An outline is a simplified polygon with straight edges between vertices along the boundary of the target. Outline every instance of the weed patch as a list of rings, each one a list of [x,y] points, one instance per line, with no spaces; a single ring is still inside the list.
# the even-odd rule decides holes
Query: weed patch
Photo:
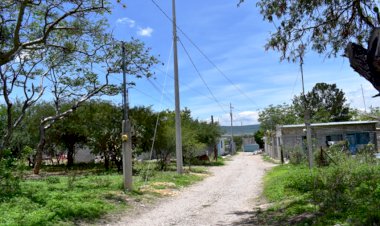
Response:
[[[302,225],[306,224],[329,225],[339,224],[358,225],[380,225],[380,180],[380,165],[364,161],[365,157],[358,156],[355,158],[342,154],[336,164],[332,164],[328,167],[314,168],[312,171],[305,166],[288,164],[275,167],[265,176],[264,183],[264,194],[267,199],[274,203],[272,207],[264,211],[260,216],[269,221],[266,217],[273,219],[277,219],[277,222],[288,222],[284,224],[298,224]]]

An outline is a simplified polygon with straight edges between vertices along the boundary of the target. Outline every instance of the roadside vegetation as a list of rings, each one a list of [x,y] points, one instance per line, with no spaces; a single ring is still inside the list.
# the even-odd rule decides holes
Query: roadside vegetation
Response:
[[[18,183],[18,189],[10,195],[8,194],[2,194],[0,202],[0,225],[76,225],[82,222],[92,223],[108,214],[117,214],[127,210],[135,205],[144,205],[153,202],[159,197],[175,195],[180,189],[201,180],[207,176],[207,167],[199,165],[189,168],[185,166],[185,173],[181,175],[176,174],[175,163],[168,164],[167,170],[163,171],[159,170],[159,164],[153,160],[148,162],[135,162],[133,167],[134,171],[134,191],[124,191],[122,177],[115,169],[110,171],[105,171],[103,167],[98,164],[78,165],[74,165],[72,170],[66,173],[61,170],[65,167],[43,167],[44,175],[36,177],[32,175],[27,175],[27,179],[23,180]],[[223,164],[222,160],[218,160],[219,164]]]
[[[206,176],[207,166],[217,166],[225,164],[220,156],[216,162],[208,153],[213,153],[213,147],[220,134],[219,125],[194,120],[188,108],[182,111],[183,150],[185,173],[181,175],[176,174],[176,163],[171,161],[175,157],[174,122],[174,111],[153,112],[149,107],[136,107],[130,109],[130,117],[133,127],[133,176],[134,190],[127,192],[123,190],[122,176],[121,145],[120,137],[121,131],[122,111],[121,107],[109,102],[100,100],[93,100],[87,102],[69,116],[57,122],[46,131],[44,148],[42,153],[44,158],[37,175],[34,170],[38,153],[39,133],[38,119],[50,114],[54,109],[54,103],[46,102],[36,104],[27,111],[21,127],[13,131],[13,139],[9,144],[9,148],[4,150],[0,159],[0,225],[75,225],[80,222],[96,220],[110,213],[117,213],[135,205],[144,205],[162,196],[175,195],[180,188],[201,180]],[[87,148],[97,157],[98,163],[75,163],[75,156]],[[0,104],[0,116],[5,112],[6,107]],[[64,102],[62,108],[70,107],[71,102]],[[21,106],[14,106],[15,110]]]
[[[282,225],[286,224],[299,225],[380,225],[380,166],[378,161],[373,158],[373,147],[370,145],[365,148],[357,156],[352,156],[345,152],[341,152],[343,143],[338,145],[333,145],[326,153],[330,158],[319,161],[324,158],[317,158],[318,166],[310,170],[305,161],[298,164],[289,164],[276,166],[266,175],[264,183],[264,194],[267,200],[273,203],[268,209],[257,214],[261,221],[269,224],[276,225],[280,221]]]

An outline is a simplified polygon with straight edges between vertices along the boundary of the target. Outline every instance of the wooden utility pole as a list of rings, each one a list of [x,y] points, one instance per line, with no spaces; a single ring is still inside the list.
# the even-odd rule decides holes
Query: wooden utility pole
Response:
[[[122,60],[123,82],[123,109],[122,134],[122,147],[123,165],[123,169],[124,189],[133,190],[132,181],[132,148],[131,127],[128,115],[129,106],[128,97],[127,81],[126,76],[126,70],[125,49],[125,45],[122,41]]]
[[[176,153],[177,173],[182,175],[183,171],[183,167],[182,146],[181,125],[180,106],[179,88],[178,67],[177,45],[177,32],[175,4],[175,0],[172,0],[172,14],[173,20],[172,18],[173,24],[173,47],[174,55],[173,53],[174,59],[174,76],[175,98],[175,114],[176,136]]]

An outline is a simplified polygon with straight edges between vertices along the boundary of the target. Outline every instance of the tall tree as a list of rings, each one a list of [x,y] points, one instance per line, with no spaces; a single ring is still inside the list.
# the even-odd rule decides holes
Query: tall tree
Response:
[[[305,108],[309,109],[310,114],[311,122],[332,122],[345,121],[350,120],[351,116],[349,113],[349,107],[346,103],[346,100],[344,92],[336,87],[336,84],[317,83],[310,92],[306,93],[304,97],[301,93],[299,96],[295,96],[293,100],[293,105],[295,110],[298,117],[303,118],[304,116]]]
[[[349,58],[351,67],[357,72],[371,83],[380,93],[380,19],[379,6],[380,4],[378,0],[358,0],[336,1],[302,0],[298,1],[282,0],[260,0],[257,4],[265,21],[276,24],[275,31],[271,35],[266,45],[266,49],[273,49],[281,52],[281,60],[287,60],[294,61],[303,56],[308,48],[320,53],[325,53],[330,57],[344,54],[344,56]],[[244,0],[239,0],[240,3],[244,2]]]
[[[96,101],[92,101],[84,106],[81,110],[86,117],[86,119],[84,123],[88,124],[89,133],[88,140],[88,144],[91,148],[94,154],[102,155],[104,158],[104,165],[106,170],[109,170],[111,161],[113,161],[118,168],[120,172],[122,168],[121,155],[121,131],[122,111],[121,107],[115,105],[109,102],[98,100]]]
[[[1,1],[0,6],[0,70],[1,94],[7,107],[6,130],[0,146],[0,154],[9,144],[14,128],[20,125],[27,109],[37,101],[43,94],[45,89],[46,75],[66,61],[68,56],[76,53],[72,58],[71,62],[81,59],[85,56],[95,56],[99,47],[104,45],[106,40],[110,40],[110,35],[104,33],[105,19],[102,15],[109,11],[109,4],[103,0],[97,1],[37,1],[24,0],[20,1]],[[21,114],[16,117],[12,114],[12,107],[17,99],[22,100]]]
[[[275,130],[276,126],[276,125],[280,125],[293,124],[302,122],[301,118],[297,117],[294,107],[290,105],[284,103],[276,106],[271,105],[263,110],[264,111],[259,112],[259,116],[258,120],[260,123],[260,129],[264,131],[270,130]]]

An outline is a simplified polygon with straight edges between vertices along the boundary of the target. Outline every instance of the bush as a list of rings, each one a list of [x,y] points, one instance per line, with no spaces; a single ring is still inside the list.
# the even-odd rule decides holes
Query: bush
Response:
[[[156,172],[157,164],[155,163],[149,162],[145,163],[141,163],[135,162],[134,166],[135,172],[138,176],[139,176],[144,180],[148,180],[154,176]]]
[[[302,148],[301,146],[296,146],[294,147],[289,149],[288,154],[289,152],[289,161],[291,164],[295,164],[297,165],[303,163],[307,161],[307,157],[305,152]]]
[[[25,169],[25,165],[23,161],[25,155],[28,154],[29,148],[25,148],[19,159],[13,157],[11,150],[5,150],[1,159],[0,160],[0,201],[5,199],[11,197],[20,192],[20,182],[23,177],[23,173]]]
[[[363,225],[380,225],[380,214],[379,210],[380,198],[380,166],[363,162],[362,162],[357,159],[348,158],[338,163],[338,165],[331,166],[325,169],[320,171],[317,187],[316,200],[320,205],[320,211],[325,214],[337,216],[350,221],[354,224]]]
[[[380,225],[380,165],[370,161],[366,162],[359,156],[355,156],[348,155],[339,148],[335,147],[328,151],[335,163],[325,167],[319,168],[315,168],[311,171],[304,165],[285,165],[277,166],[266,175],[264,186],[264,195],[271,201],[287,201],[279,205],[287,209],[280,211],[287,213],[296,207],[302,209],[306,212],[310,211],[310,206],[316,217],[315,225],[333,225],[337,224],[350,225]]]

